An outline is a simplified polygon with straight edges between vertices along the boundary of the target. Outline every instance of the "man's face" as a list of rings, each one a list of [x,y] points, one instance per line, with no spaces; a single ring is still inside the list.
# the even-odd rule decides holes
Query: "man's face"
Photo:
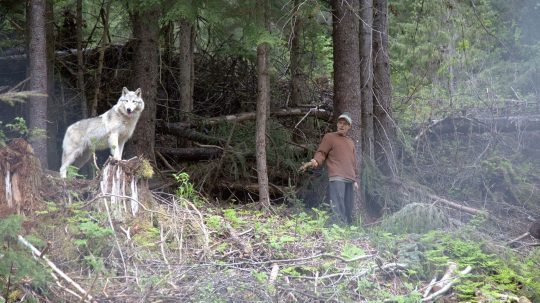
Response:
[[[342,135],[346,135],[349,130],[350,130],[351,126],[345,119],[339,119],[337,123],[337,130],[338,134]]]

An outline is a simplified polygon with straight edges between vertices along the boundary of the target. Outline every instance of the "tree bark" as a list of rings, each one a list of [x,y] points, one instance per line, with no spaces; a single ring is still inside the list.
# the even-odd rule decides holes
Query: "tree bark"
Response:
[[[134,36],[136,40],[136,44],[133,62],[134,77],[132,89],[141,88],[145,107],[142,113],[132,139],[128,143],[128,153],[132,155],[141,155],[155,163],[155,158],[154,149],[155,143],[156,111],[157,83],[159,71],[159,59],[158,55],[159,51],[159,8],[153,7],[145,11],[136,12],[132,14],[133,30]]]
[[[302,69],[302,54],[303,54],[300,41],[300,37],[303,26],[303,21],[299,9],[299,0],[294,0],[294,12],[292,20],[293,26],[291,37],[290,62],[291,82],[291,95],[289,104],[287,106],[295,107],[299,104],[304,104],[307,98],[306,97],[307,90],[306,85],[306,76]]]
[[[267,161],[266,154],[266,133],[267,111],[270,95],[270,90],[267,61],[267,57],[268,45],[264,43],[257,46],[257,63],[258,85],[256,131],[256,157],[258,178],[259,190],[259,200],[263,206],[267,208],[270,206],[270,202],[268,184]]]
[[[32,96],[28,99],[29,113],[28,127],[32,131],[40,130],[45,133],[47,127],[47,91],[48,87],[47,78],[47,52],[46,29],[46,0],[28,0],[27,5],[28,55],[28,68],[27,73],[29,77],[29,90],[43,94],[36,96]],[[47,157],[47,137],[42,133],[40,136],[34,137],[30,140],[35,153],[43,168],[48,168]]]
[[[266,140],[267,121],[269,116],[270,94],[270,80],[268,70],[268,55],[269,45],[266,43],[257,44],[257,83],[258,89],[256,111],[256,157],[259,193],[259,201],[263,207],[270,208],[269,185],[267,167]],[[257,1],[262,9],[261,23],[267,31],[269,30],[268,17],[268,2],[264,0]]]
[[[374,159],[374,139],[373,116],[373,76],[372,53],[372,36],[373,14],[373,0],[360,0],[360,10],[359,14],[360,22],[360,64],[361,96],[361,124],[363,156]]]
[[[82,24],[83,20],[82,15],[82,0],[77,0],[76,7],[76,28],[77,58],[77,88],[80,94],[82,118],[88,118],[88,105],[86,99],[86,94],[84,76],[84,60],[82,35]]]
[[[47,114],[48,118],[47,129],[47,149],[48,167],[59,167],[61,160],[61,153],[58,152],[58,121],[56,113],[61,112],[62,108],[60,102],[54,98],[54,86],[55,88],[54,77],[55,49],[54,28],[54,12],[53,1],[49,0],[46,0],[46,21],[45,28],[46,26],[47,48],[47,92],[48,96],[47,103]]]
[[[360,119],[360,102],[361,98],[360,87],[359,33],[359,21],[356,15],[358,12],[358,0],[345,1],[337,0],[332,0],[333,18],[333,41],[334,61],[333,65],[334,69],[334,118],[337,118],[343,111],[349,111],[356,126],[352,130],[358,132]]]
[[[347,111],[350,113],[353,121],[349,135],[353,140],[355,145],[357,165],[356,170],[358,179],[360,176],[361,167],[362,135],[360,127],[361,123],[361,96],[359,35],[359,21],[357,17],[359,6],[358,0],[345,1],[337,0],[332,0],[333,20],[333,36],[334,62],[334,117],[337,118],[342,112]],[[357,211],[364,212],[364,205],[362,195],[356,194],[355,214]]]
[[[193,61],[194,41],[194,32],[193,23],[184,17],[180,22],[180,42],[179,55],[180,59],[179,70],[179,87],[180,101],[181,121],[189,122],[189,117],[193,110],[193,91],[194,65]]]
[[[395,175],[397,167],[395,160],[395,153],[392,144],[393,144],[394,132],[391,108],[391,93],[392,89],[391,85],[389,60],[388,51],[388,4],[387,0],[373,0],[373,61],[374,77],[373,82],[374,96],[374,125],[375,147],[375,156],[376,162],[380,170],[386,175]]]
[[[109,1],[100,10],[100,14],[102,21],[103,26],[103,30],[100,42],[99,52],[98,65],[96,72],[95,80],[95,84],[94,97],[92,101],[91,109],[90,113],[91,117],[97,116],[97,110],[98,102],[100,95],[101,81],[104,61],[105,51],[109,42],[108,39],[108,34],[109,22],[108,18],[110,9],[111,2]]]

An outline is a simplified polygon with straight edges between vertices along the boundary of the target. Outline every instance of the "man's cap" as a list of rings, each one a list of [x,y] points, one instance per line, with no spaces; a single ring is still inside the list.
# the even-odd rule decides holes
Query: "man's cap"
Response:
[[[338,122],[341,119],[345,119],[351,126],[352,124],[352,119],[349,113],[347,112],[343,112],[338,118]]]

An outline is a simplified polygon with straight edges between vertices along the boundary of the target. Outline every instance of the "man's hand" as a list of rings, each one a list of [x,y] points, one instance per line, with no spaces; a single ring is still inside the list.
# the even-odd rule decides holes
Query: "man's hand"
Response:
[[[301,166],[298,170],[299,172],[303,172],[308,168],[314,168],[318,167],[318,164],[316,160],[314,159],[313,158],[310,162],[306,162],[301,165]]]

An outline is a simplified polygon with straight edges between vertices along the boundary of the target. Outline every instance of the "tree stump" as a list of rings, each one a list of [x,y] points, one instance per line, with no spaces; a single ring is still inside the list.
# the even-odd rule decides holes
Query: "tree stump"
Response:
[[[40,200],[40,191],[42,171],[40,162],[35,156],[32,148],[28,142],[21,138],[17,138],[10,141],[8,145],[0,149],[0,207],[9,209],[19,214],[27,213],[36,209]]]
[[[126,215],[135,217],[139,210],[141,203],[141,196],[145,195],[144,191],[148,192],[148,187],[144,186],[140,189],[139,186],[139,180],[145,175],[144,171],[145,161],[139,158],[135,157],[128,160],[116,160],[109,158],[105,164],[99,176],[100,183],[99,190],[103,200],[106,211],[110,212],[111,216],[117,220],[122,220],[126,218]],[[141,194],[140,190],[144,193]]]

